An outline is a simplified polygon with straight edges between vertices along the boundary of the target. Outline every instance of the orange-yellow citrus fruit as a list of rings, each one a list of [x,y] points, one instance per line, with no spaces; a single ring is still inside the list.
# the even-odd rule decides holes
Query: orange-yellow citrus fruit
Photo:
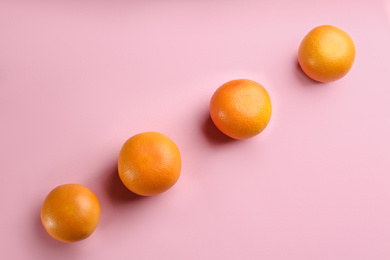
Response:
[[[175,143],[171,139],[164,135],[156,132],[144,132],[136,135],[128,139],[124,144],[120,152],[118,160],[118,170],[120,178],[125,186],[131,191],[139,195],[146,196],[150,196],[159,194],[171,188],[177,181],[180,175],[181,169],[181,158],[179,150]]]
[[[337,80],[345,76],[350,70],[354,62],[355,56],[355,46],[351,37],[344,31],[332,25],[323,25],[314,28],[306,35],[299,46],[298,55],[299,64],[306,75],[314,80],[321,82],[329,82]]]
[[[227,82],[217,89],[213,95],[210,102],[210,115],[212,120],[218,129],[229,137],[236,139],[246,139],[257,135],[265,129],[269,122],[271,117],[272,109],[270,97],[268,93],[264,87],[258,83],[254,81],[246,79],[238,79]]]
[[[98,224],[101,210],[99,202],[95,194],[85,186],[77,184],[66,184],[54,188],[47,196],[41,209],[41,220],[46,231],[54,238],[63,242],[75,242],[89,237],[94,231]]]

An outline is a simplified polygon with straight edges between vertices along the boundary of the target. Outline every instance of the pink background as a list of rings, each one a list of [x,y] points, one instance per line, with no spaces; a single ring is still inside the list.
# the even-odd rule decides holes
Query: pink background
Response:
[[[172,0],[23,1],[1,0],[0,5],[0,159],[0,204],[0,255],[2,259],[214,259],[323,260],[335,259],[374,260],[390,260],[390,89],[389,85],[390,35],[390,2],[369,0],[279,1],[212,0],[208,1]],[[137,197],[126,190],[116,175],[116,160],[122,144],[129,137],[143,131],[161,131],[177,143],[182,155],[182,174],[177,184],[166,193],[153,197]],[[257,137],[243,141],[234,141],[221,134],[213,125],[208,116],[208,105],[211,95],[222,83],[237,78],[247,78],[260,82],[268,91],[274,104],[270,125]],[[101,201],[102,213],[98,228],[89,239],[74,244],[65,244],[52,239],[41,225],[39,215],[41,204],[50,190],[63,183],[80,183],[92,189]],[[331,24],[346,30],[355,41],[357,52],[354,66],[346,77],[334,83],[321,84],[308,79],[297,66],[297,51],[300,41],[309,30],[320,24]]]

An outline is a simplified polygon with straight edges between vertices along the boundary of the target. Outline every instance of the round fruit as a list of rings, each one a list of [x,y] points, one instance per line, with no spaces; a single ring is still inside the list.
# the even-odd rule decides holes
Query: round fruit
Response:
[[[95,194],[85,186],[77,184],[65,184],[55,188],[49,193],[44,201],[41,211],[41,220],[46,231],[54,238],[63,242],[74,242],[85,239],[91,235],[95,229],[99,221],[101,211],[99,202]]]
[[[328,25],[322,25],[311,30],[304,38],[299,46],[298,57],[299,64],[306,75],[314,80],[321,82],[329,82],[337,80],[345,76],[351,68],[354,62],[355,56],[355,46],[353,41],[349,35],[344,31],[334,26]]]
[[[218,129],[228,136],[235,139],[246,139],[257,135],[264,130],[270,121],[272,110],[271,101],[268,93],[264,87],[258,83],[254,81],[246,79],[240,79],[227,82],[217,89],[213,95],[210,102],[210,115],[214,123]]]
[[[175,143],[169,138],[161,133],[153,132],[144,132],[136,135],[128,139],[124,144],[120,152],[118,162],[118,170],[120,178],[125,186],[131,191],[139,195],[148,196],[159,194],[171,188],[177,181],[180,175],[181,167],[181,158],[179,150]]]

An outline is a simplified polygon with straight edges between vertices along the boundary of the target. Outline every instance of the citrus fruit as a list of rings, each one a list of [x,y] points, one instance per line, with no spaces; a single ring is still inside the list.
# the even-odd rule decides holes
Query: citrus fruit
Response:
[[[350,70],[354,62],[355,56],[355,46],[351,37],[343,30],[331,25],[323,25],[314,28],[306,35],[299,46],[298,55],[299,64],[306,75],[314,80],[321,82],[329,82],[337,80],[345,76]]]
[[[100,216],[100,205],[98,200],[94,193],[91,190],[84,186],[79,184],[65,184],[55,188],[49,193],[44,201],[41,211],[41,220],[46,231],[54,238],[63,242],[74,242],[85,239],[91,235],[98,224]]]
[[[181,158],[179,150],[175,143],[169,138],[161,133],[153,132],[145,132],[133,136],[126,141],[120,151],[118,162],[118,171],[120,179],[127,188],[134,193],[144,196],[150,196],[159,194],[171,188],[177,181],[180,175],[181,167]]]
[[[218,129],[229,137],[236,139],[246,139],[257,135],[264,130],[270,121],[272,110],[271,101],[268,93],[264,87],[258,83],[254,81],[246,79],[236,79],[228,82],[219,87],[212,96],[210,103],[210,115],[212,120]]]

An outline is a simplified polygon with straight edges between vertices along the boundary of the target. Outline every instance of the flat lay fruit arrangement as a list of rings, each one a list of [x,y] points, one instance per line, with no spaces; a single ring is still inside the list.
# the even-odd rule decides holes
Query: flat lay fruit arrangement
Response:
[[[158,132],[142,132],[129,137],[120,150],[117,163],[118,167],[118,176],[125,187],[131,192],[141,196],[154,196],[167,191],[177,183],[182,171],[182,157],[179,147],[174,143],[174,137],[170,137]],[[265,129],[272,119],[272,98],[267,91],[267,87],[250,79],[232,79],[219,86],[215,86],[215,93],[210,97],[209,112],[212,121],[218,130],[230,138],[239,140],[253,138],[261,133]],[[54,238],[63,242],[76,242],[89,237],[98,226],[101,211],[98,197],[88,188],[79,184],[64,184],[53,189],[47,196],[43,203],[41,211],[41,221],[47,232]],[[351,70],[355,57],[355,45],[350,35],[340,28],[330,25],[324,25],[313,28],[303,39],[298,50],[298,62],[304,73],[313,80],[321,82],[330,82],[338,80],[345,76]],[[234,149],[234,147],[226,147],[226,149]]]

